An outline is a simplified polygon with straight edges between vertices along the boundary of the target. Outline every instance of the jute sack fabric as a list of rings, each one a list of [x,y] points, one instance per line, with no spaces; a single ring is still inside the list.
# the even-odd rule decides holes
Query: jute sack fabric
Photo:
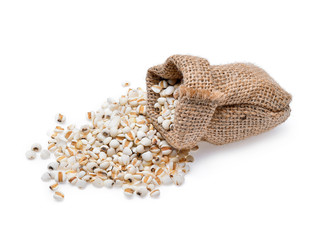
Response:
[[[199,57],[182,55],[175,55],[168,58],[164,64],[159,65],[152,67],[148,70],[146,79],[148,96],[147,113],[156,129],[162,134],[169,144],[178,149],[188,149],[197,145],[199,141],[207,141],[213,144],[220,145],[244,139],[250,136],[256,135],[271,129],[283,122],[289,117],[290,113],[289,103],[291,102],[291,95],[283,89],[262,69],[252,64],[242,63],[229,64],[225,65],[211,66],[207,60]],[[174,129],[169,131],[165,130],[157,121],[159,114],[154,107],[160,95],[152,91],[151,87],[157,84],[164,79],[175,79],[182,82],[179,88],[179,103],[175,108]]]

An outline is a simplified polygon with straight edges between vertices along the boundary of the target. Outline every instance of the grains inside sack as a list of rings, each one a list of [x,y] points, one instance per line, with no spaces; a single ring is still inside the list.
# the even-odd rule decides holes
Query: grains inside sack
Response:
[[[159,112],[159,116],[157,120],[159,124],[161,124],[164,129],[167,130],[172,130],[174,127],[174,122],[175,108],[177,105],[179,101],[178,101],[180,81],[178,84],[176,80],[161,80],[158,85],[154,85],[151,89],[156,93],[159,94],[159,99],[158,97],[156,104],[155,102],[154,108]]]
[[[50,187],[56,200],[62,200],[65,196],[60,192],[55,192],[61,183],[67,182],[82,189],[90,182],[97,187],[122,187],[124,194],[128,196],[135,194],[142,197],[148,194],[152,197],[156,197],[160,195],[159,186],[163,184],[173,183],[179,185],[183,184],[185,175],[189,170],[189,164],[193,159],[188,150],[179,151],[171,147],[162,137],[152,125],[146,115],[147,96],[143,89],[128,89],[127,94],[120,97],[118,101],[109,98],[98,111],[87,113],[87,118],[91,122],[78,128],[73,125],[63,128],[58,126],[54,129],[48,144],[48,150],[55,156],[56,160],[48,164],[48,171],[42,175],[42,181],[56,181]],[[163,81],[160,85],[164,91],[168,89],[166,94],[161,95],[167,99],[161,106],[173,110],[165,119],[173,122],[174,106],[176,101],[172,97],[174,90],[178,88],[178,84]]]

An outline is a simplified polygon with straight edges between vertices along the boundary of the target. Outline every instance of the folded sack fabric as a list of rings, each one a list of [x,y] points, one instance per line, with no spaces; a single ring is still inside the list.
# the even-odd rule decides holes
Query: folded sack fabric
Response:
[[[148,70],[146,79],[148,99],[147,112],[153,124],[157,129],[165,138],[169,144],[178,149],[188,149],[197,145],[199,141],[206,141],[218,145],[234,142],[256,135],[271,129],[283,122],[289,117],[290,113],[289,103],[291,102],[291,95],[283,89],[262,69],[252,64],[240,63],[214,66],[210,66],[209,62],[205,59],[193,56],[179,55],[175,55],[168,58],[164,64],[159,65],[152,67]],[[151,87],[159,83],[163,79],[171,80],[176,80],[182,84],[179,86],[178,97],[179,102],[175,109],[174,122],[174,128],[171,130],[165,130],[157,120],[159,112],[153,107],[160,95],[152,91]]]

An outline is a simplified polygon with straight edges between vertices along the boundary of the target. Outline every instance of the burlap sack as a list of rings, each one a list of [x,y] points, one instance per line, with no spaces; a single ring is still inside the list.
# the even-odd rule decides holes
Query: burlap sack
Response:
[[[147,112],[153,124],[157,129],[165,138],[169,144],[178,149],[188,149],[194,147],[200,141],[207,141],[213,144],[219,145],[241,140],[251,136],[256,135],[271,129],[283,122],[290,116],[290,109],[289,104],[291,100],[291,95],[284,90],[262,69],[252,64],[239,63],[215,66],[210,66],[209,62],[202,58],[191,56],[175,55],[168,58],[164,64],[151,67],[148,71],[146,80],[148,99]],[[150,90],[152,86],[159,83],[161,79],[178,79],[181,83],[179,94],[179,103],[175,111],[174,129],[169,131],[164,130],[161,125],[157,121],[159,114],[154,107],[159,95]]]

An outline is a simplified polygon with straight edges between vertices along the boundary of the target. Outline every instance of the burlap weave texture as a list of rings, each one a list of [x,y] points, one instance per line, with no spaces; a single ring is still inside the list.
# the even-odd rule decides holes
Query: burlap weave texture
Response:
[[[207,60],[198,57],[182,55],[175,55],[168,58],[164,64],[151,67],[148,71],[146,80],[148,99],[147,112],[153,124],[157,129],[165,138],[169,144],[178,149],[186,149],[194,147],[200,141],[207,141],[213,144],[219,145],[241,140],[261,133],[271,129],[283,122],[289,117],[290,113],[289,103],[291,102],[291,95],[283,89],[262,69],[252,64],[239,63],[215,66],[211,66]],[[154,107],[159,95],[151,90],[152,86],[159,83],[161,79],[176,79],[182,83],[179,89],[179,103],[175,110],[174,130],[165,131],[157,121],[159,114]]]

